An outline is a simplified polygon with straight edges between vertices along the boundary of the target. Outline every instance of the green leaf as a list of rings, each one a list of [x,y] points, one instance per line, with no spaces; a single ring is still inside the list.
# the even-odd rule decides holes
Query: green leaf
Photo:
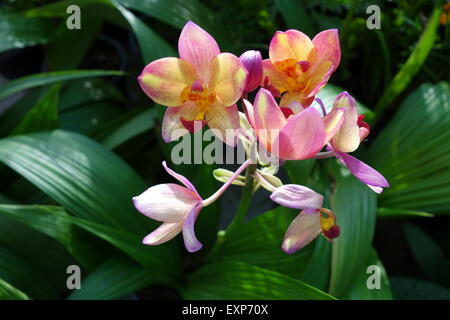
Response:
[[[402,300],[450,300],[450,290],[446,288],[428,281],[420,279],[404,277],[392,277],[391,280],[393,294],[395,299]]]
[[[331,246],[325,238],[322,236],[315,240],[311,258],[303,274],[300,279],[302,281],[318,289],[325,291],[328,289],[329,280],[330,276],[331,260]]]
[[[290,29],[295,29],[300,30],[312,38],[315,34],[314,22],[311,16],[305,8],[305,1],[301,0],[275,0],[276,7],[282,15],[286,23],[286,26]]]
[[[29,300],[30,298],[24,293],[18,289],[12,286],[8,283],[6,282],[2,279],[0,279],[0,300]]]
[[[30,46],[47,43],[53,38],[54,30],[49,22],[41,19],[31,19],[20,13],[10,13],[0,9],[0,30],[2,30],[0,41],[0,53],[6,51],[13,49],[18,49]]]
[[[34,132],[51,130],[57,128],[58,124],[58,99],[60,88],[60,84],[55,84],[46,92],[38,102],[25,116],[19,124],[10,135],[17,135]]]
[[[405,99],[395,116],[375,139],[368,150],[364,155],[370,165],[375,168],[385,176],[391,186],[380,195],[380,206],[384,207],[428,212],[435,214],[450,214],[450,187],[448,183],[450,179],[450,129],[450,86],[446,83],[440,83],[436,85],[424,84]]]
[[[155,275],[151,270],[142,268],[134,262],[122,257],[113,257],[106,261],[81,281],[81,288],[72,292],[68,298],[70,300],[108,300],[121,298],[147,286],[155,281]]]
[[[45,85],[50,84],[57,82],[83,78],[97,77],[102,76],[118,76],[126,74],[120,71],[94,70],[69,70],[67,71],[59,71],[44,73],[35,74],[15,79],[2,86],[0,89],[0,100],[20,91],[31,88]]]
[[[409,84],[413,78],[420,69],[428,56],[432,48],[437,35],[437,31],[441,12],[441,3],[436,3],[435,8],[430,17],[427,25],[415,47],[405,63],[394,77],[377,104],[375,111],[377,119],[382,115],[384,110],[398,97]]]
[[[134,14],[115,2],[113,0],[112,2],[119,11],[128,22],[136,36],[140,47],[144,62],[146,63],[163,57],[171,56],[175,56],[176,54],[175,50],[162,38],[154,31],[147,27],[147,25],[137,18]]]
[[[447,258],[444,252],[434,240],[418,227],[411,223],[404,223],[402,226],[411,251],[416,261],[423,271],[432,279],[436,282],[444,286],[450,287],[450,276],[448,271],[450,270],[450,259]]]
[[[286,171],[292,183],[303,185],[307,185],[308,179],[315,163],[315,159],[309,159],[301,161],[294,161],[290,160],[286,161],[283,167]]]
[[[334,299],[333,297],[319,290],[293,278],[279,273],[244,263],[231,261],[229,262],[220,262],[213,264],[207,265],[188,276],[185,287],[180,290],[184,299],[241,300],[252,300],[256,299],[273,300],[303,300],[318,299],[323,300]]]
[[[312,253],[312,246],[308,246],[293,254],[287,254],[281,250],[282,241],[289,225],[298,213],[294,210],[282,207],[277,207],[249,221],[240,227],[234,232],[227,235],[225,241],[214,255],[214,259],[218,261],[241,261],[267,269],[286,274],[295,278],[299,278],[306,268]]]
[[[338,174],[335,189],[335,193],[331,200],[332,209],[337,218],[337,223],[340,228],[340,236],[333,241],[330,287],[329,293],[337,297],[342,297],[351,285],[354,275],[361,267],[365,261],[371,249],[371,244],[375,226],[376,214],[376,198],[375,193],[357,179],[351,175],[342,176]]]
[[[375,250],[372,248],[364,264],[357,270],[356,276],[354,276],[351,286],[347,293],[344,296],[345,299],[356,300],[392,300],[392,294],[388,277],[386,271]],[[371,270],[367,271],[369,266],[375,266],[378,273],[379,270],[379,281],[380,288],[369,289],[368,284],[374,284],[369,277],[374,276],[378,274]]]
[[[389,218],[410,217],[432,217],[435,215],[425,212],[418,211],[412,210],[401,209],[389,208],[377,208],[377,216],[381,218]]]

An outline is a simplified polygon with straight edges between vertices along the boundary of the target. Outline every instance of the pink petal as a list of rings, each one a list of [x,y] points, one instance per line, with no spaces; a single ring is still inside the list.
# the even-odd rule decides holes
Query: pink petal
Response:
[[[211,106],[211,108],[205,115],[205,119],[208,125],[213,131],[216,136],[224,142],[229,145],[233,147],[237,145],[240,125],[239,118],[239,114],[238,109],[236,105],[226,107],[219,104],[215,104]]]
[[[306,214],[303,210],[292,222],[289,227],[285,235],[283,242],[282,248],[286,253],[291,254],[306,246],[319,235],[322,231],[320,221],[320,213]]]
[[[209,88],[215,93],[217,98],[222,105],[229,106],[235,104],[241,97],[245,88],[248,73],[237,57],[229,53],[221,53],[213,58],[210,65],[211,75],[209,83]]]
[[[273,144],[272,151],[275,155],[285,160],[298,160],[307,159],[313,156],[323,148],[326,135],[323,121],[318,111],[313,108],[308,108],[298,114],[291,117],[286,124]]]
[[[377,171],[363,162],[347,154],[340,152],[336,152],[336,156],[351,171],[354,176],[367,185],[376,193],[381,193],[385,187],[389,187],[389,184],[385,178]]]
[[[344,120],[338,132],[336,133],[331,141],[331,144],[334,150],[347,153],[355,151],[358,147],[360,143],[360,130],[358,124],[358,116],[356,102],[348,93],[344,91],[335,98],[333,105],[333,110],[339,108],[345,110],[344,116]]]
[[[344,119],[344,109],[340,108],[336,108],[338,109],[334,109],[323,118],[324,123],[326,132],[326,136],[325,143],[327,143],[334,137],[341,127],[343,123]]]
[[[277,92],[273,95],[278,96],[282,93],[287,90],[286,85],[287,76],[274,67],[272,63],[269,59],[262,60],[263,70],[263,81],[262,85],[264,85],[265,89],[273,89],[269,91],[273,91],[274,88]]]
[[[340,47],[338,29],[329,29],[319,33],[313,38],[312,42],[316,50],[316,62],[320,63],[326,61],[330,61],[332,68],[332,73],[339,66],[341,57],[341,52]]]
[[[133,198],[133,202],[135,207],[139,212],[152,219],[164,222],[178,222],[184,219],[194,206],[200,202],[201,200],[196,193],[186,188],[176,184],[159,184],[148,189],[140,195]]]
[[[269,49],[269,54],[270,60],[274,65],[278,62],[288,59],[293,59],[297,61],[308,61],[312,53],[314,47],[312,42],[308,36],[301,32],[296,30],[288,30],[285,32],[277,31],[271,41]]]
[[[181,118],[188,121],[190,120],[194,120],[198,114],[199,111],[195,103],[191,102],[186,103],[177,107],[168,108],[165,113],[162,125],[162,134],[163,140],[167,143],[178,139],[189,132],[184,126],[181,120]],[[199,126],[201,129],[201,124],[194,124]]]
[[[187,178],[182,175],[177,173],[168,167],[166,161],[163,161],[162,164],[167,173],[169,174],[183,184],[197,195],[198,199],[201,199],[196,189],[193,185]]]
[[[166,106],[179,106],[181,103],[180,95],[184,88],[193,84],[197,78],[197,75],[193,66],[187,61],[178,58],[170,57],[156,60],[146,66],[138,79],[138,80],[143,91],[153,100],[157,103]]]
[[[218,45],[214,38],[207,32],[190,20],[184,27],[179,38],[178,47],[180,58],[189,61],[194,67],[198,75],[203,82],[207,83],[210,78],[210,63],[213,58],[221,52]]]
[[[271,200],[283,206],[296,209],[321,209],[323,202],[323,196],[308,188],[304,186],[292,184],[287,184],[276,188],[274,192],[270,195]]]
[[[194,207],[188,215],[183,225],[183,237],[185,245],[187,251],[192,253],[200,250],[203,246],[197,238],[195,234],[194,226],[198,215],[202,208],[201,203]]]
[[[255,128],[254,123],[254,109],[253,105],[247,100],[245,99],[243,100],[244,104],[244,108],[245,114],[249,123],[252,128]]]
[[[248,76],[246,84],[245,91],[250,92],[254,90],[259,87],[262,81],[263,74],[262,59],[260,51],[250,50],[242,54],[239,59],[246,69],[248,73]]]
[[[183,225],[183,221],[174,223],[169,222],[165,222],[158,227],[158,228],[148,235],[143,239],[143,244],[150,245],[158,245],[166,242],[172,239],[181,232]]]

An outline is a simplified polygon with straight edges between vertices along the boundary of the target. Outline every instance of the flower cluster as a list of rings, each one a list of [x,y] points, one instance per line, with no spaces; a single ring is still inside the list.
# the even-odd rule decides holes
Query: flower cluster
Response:
[[[299,160],[335,157],[357,178],[378,193],[389,185],[384,177],[371,167],[350,155],[369,134],[371,128],[358,113],[355,100],[346,92],[339,93],[328,113],[316,95],[327,82],[340,63],[341,58],[338,31],[334,29],[321,32],[312,39],[299,31],[276,32],[270,43],[269,59],[263,60],[260,52],[252,50],[244,53],[239,57],[229,53],[221,53],[218,45],[212,36],[193,22],[188,22],[183,29],[178,42],[179,58],[171,57],[159,59],[147,65],[138,79],[142,89],[153,101],[167,107],[162,126],[163,141],[170,142],[190,132],[194,133],[207,125],[226,145],[235,146],[240,139],[249,152],[252,142],[262,147],[282,164],[284,160]],[[162,222],[161,226],[144,238],[143,243],[149,245],[162,244],[182,232],[186,248],[190,252],[198,251],[202,246],[194,231],[195,222],[202,208],[216,201],[231,184],[245,185],[245,178],[240,175],[253,162],[249,158],[234,173],[219,168],[214,176],[225,184],[206,200],[202,198],[188,179],[173,171],[163,162],[166,171],[185,186],[174,184],[161,184],[152,187],[133,199],[136,209],[150,218]],[[260,169],[256,167],[252,172],[255,189],[261,186],[270,191],[272,200],[280,205],[302,210],[288,228],[282,246],[285,252],[292,253],[304,247],[320,234],[331,240],[339,236],[340,231],[332,211],[322,207],[323,196],[304,186],[289,184],[284,185],[275,175],[279,168],[264,166]],[[260,87],[252,104],[247,100],[248,94]],[[241,100],[242,113],[236,104]]]

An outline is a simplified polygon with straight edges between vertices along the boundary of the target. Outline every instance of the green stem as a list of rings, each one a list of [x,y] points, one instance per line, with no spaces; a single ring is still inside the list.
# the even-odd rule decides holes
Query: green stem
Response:
[[[236,214],[226,230],[219,231],[220,235],[210,253],[209,258],[212,258],[217,252],[222,245],[226,240],[227,235],[228,235],[239,227],[242,223],[246,215],[251,202],[251,198],[253,191],[253,175],[256,170],[257,166],[256,164],[252,164],[246,169],[245,182],[245,186],[242,192],[240,203]]]

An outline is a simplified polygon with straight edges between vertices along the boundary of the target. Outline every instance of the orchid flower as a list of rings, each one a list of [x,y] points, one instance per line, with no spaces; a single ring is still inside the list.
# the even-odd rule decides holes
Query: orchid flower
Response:
[[[226,129],[239,129],[239,121],[238,110],[235,104],[241,97],[246,84],[247,72],[237,57],[229,53],[221,53],[218,44],[211,35],[190,20],[184,27],[179,38],[178,49],[180,58],[170,57],[159,59],[147,65],[138,79],[142,89],[147,95],[157,103],[168,107],[162,125],[162,135],[165,142],[169,142],[177,139],[188,132],[195,132],[201,129],[206,124],[226,143],[233,146],[237,143],[236,137],[227,137]]]
[[[351,171],[354,176],[367,185],[376,193],[381,193],[384,187],[389,187],[387,180],[378,172],[363,162],[347,154],[356,150],[361,142],[367,137],[370,131],[369,125],[363,121],[363,116],[358,114],[355,100],[346,92],[344,91],[335,98],[331,113],[335,110],[344,110],[344,121],[336,133],[330,141],[328,148],[337,159]]]
[[[339,226],[336,223],[336,217],[332,211],[322,207],[323,203],[323,196],[304,186],[292,184],[288,184],[279,187],[274,190],[270,197],[275,202],[283,206],[296,209],[303,209],[300,213],[291,223],[285,235],[282,246],[283,251],[290,254],[295,252],[307,245],[317,237],[321,233],[330,241],[339,236],[340,232]]]
[[[260,51],[250,50],[242,54],[239,59],[246,69],[248,73],[247,82],[246,81],[245,92],[247,93],[252,91],[259,87],[263,76],[262,59]]]
[[[326,116],[322,118],[319,112],[313,108],[308,108],[304,109],[300,106],[302,110],[296,114],[291,114],[287,117],[277,104],[273,96],[268,90],[261,88],[255,98],[254,106],[248,101],[244,99],[244,103],[249,123],[254,128],[259,141],[268,151],[283,160],[299,160],[311,158],[327,144],[338,130],[342,124],[344,111],[338,108],[334,110]]]
[[[250,161],[246,160],[235,173],[230,176],[226,183],[211,196],[203,200],[191,182],[185,177],[175,172],[168,167],[165,161],[162,164],[167,173],[183,184],[183,186],[176,184],[161,184],[151,187],[138,196],[133,198],[133,202],[136,209],[145,216],[157,221],[163,222],[159,227],[143,239],[143,243],[147,245],[156,245],[164,243],[172,239],[182,232],[185,246],[189,252],[195,252],[201,249],[202,245],[195,235],[194,226],[197,218],[202,208],[211,204],[216,201],[231,184],[242,172],[246,168],[250,165]]]
[[[318,92],[328,81],[330,77],[339,65],[341,54],[338,33],[337,29],[330,29],[319,33],[311,40],[308,36],[297,30],[288,30],[285,32],[277,31],[271,41],[269,49],[269,59],[263,60],[263,86],[268,89],[276,96],[283,95],[280,104],[283,108],[293,101],[299,102],[305,107],[309,106]]]

